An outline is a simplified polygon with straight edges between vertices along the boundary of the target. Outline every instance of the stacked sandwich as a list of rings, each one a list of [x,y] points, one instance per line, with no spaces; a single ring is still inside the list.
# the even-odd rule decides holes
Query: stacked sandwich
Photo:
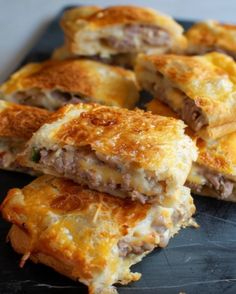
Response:
[[[95,59],[107,63],[133,68],[136,58],[139,53],[154,54],[161,54],[169,52],[175,53],[180,53],[186,50],[187,43],[186,38],[183,34],[183,28],[170,17],[152,9],[133,6],[117,6],[109,7],[104,9],[97,6],[86,6],[72,9],[66,12],[62,18],[61,23],[62,28],[65,34],[65,44],[54,52],[53,58],[58,59],[62,59],[74,57],[83,57]]]
[[[172,236],[178,232],[180,228],[191,224],[191,217],[195,210],[189,189],[183,186],[185,182],[192,163],[196,158],[196,146],[184,132],[184,125],[182,121],[150,114],[139,110],[133,111],[120,108],[80,103],[76,105],[68,105],[55,112],[39,129],[26,144],[25,150],[17,157],[22,166],[45,174],[22,189],[11,189],[1,207],[4,218],[14,224],[9,232],[9,240],[16,251],[23,254],[22,264],[29,258],[36,262],[41,262],[74,279],[78,279],[89,287],[91,293],[108,293],[114,291],[111,285],[118,282],[125,284],[140,277],[139,273],[131,273],[129,268],[157,246],[165,247]]]
[[[199,156],[197,162],[193,164],[187,183],[194,193],[199,195],[210,196],[225,200],[236,201],[236,173],[235,169],[236,161],[235,149],[236,135],[236,65],[233,59],[225,54],[213,52],[200,56],[177,56],[173,55],[151,56],[142,56],[137,63],[136,71],[136,75],[141,87],[151,93],[156,98],[148,105],[148,109],[155,113],[172,117],[178,117],[184,120],[190,129],[188,133],[197,140],[197,144],[199,149]]]

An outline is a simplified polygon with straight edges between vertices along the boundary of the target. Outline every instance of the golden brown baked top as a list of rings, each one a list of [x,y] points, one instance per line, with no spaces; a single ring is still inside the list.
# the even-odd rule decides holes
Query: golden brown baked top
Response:
[[[51,114],[49,111],[34,107],[20,105],[7,102],[0,100],[0,137],[4,137],[14,139],[20,139],[25,140],[30,138],[34,132],[38,130],[42,125],[49,117]]]
[[[154,73],[157,71],[162,74],[165,78],[169,80],[170,85],[182,91],[188,98],[193,99],[197,107],[201,108],[207,117],[210,128],[211,127],[222,125],[226,123],[234,122],[236,118],[235,114],[236,108],[236,64],[231,57],[225,55],[220,53],[210,53],[203,56],[188,56],[166,55],[159,56],[155,55],[149,56],[141,56],[137,68],[137,73],[145,75],[146,71],[149,71]]]
[[[138,262],[157,245],[166,246],[166,242],[182,227],[190,224],[192,214],[196,211],[188,188],[183,187],[176,192],[176,200],[171,207],[151,204],[142,204],[136,201],[123,200],[104,193],[96,192],[80,186],[71,181],[47,175],[40,177],[21,189],[11,189],[1,205],[1,211],[4,218],[24,233],[12,236],[10,232],[10,239],[13,246],[17,251],[24,254],[22,264],[30,257],[35,260],[46,264],[76,280],[78,279],[89,287],[89,293],[109,293],[116,293],[114,288],[110,288],[112,284],[119,282],[123,284],[139,279],[141,275],[137,273],[131,273],[129,267],[133,264]],[[126,252],[127,247],[132,250]]]
[[[102,8],[86,6],[74,8],[65,12],[61,20],[61,24],[65,37],[65,46],[70,53],[81,56],[99,56],[106,58],[122,53],[129,53],[136,54],[141,52],[162,54],[166,52],[181,52],[185,51],[187,44],[186,38],[183,34],[183,28],[171,17],[149,8],[134,6],[127,6],[113,6],[102,9]]]
[[[133,71],[126,70],[119,67],[111,66],[94,61],[82,59],[83,60],[70,60],[50,60],[40,63],[32,63],[25,66],[14,74],[12,76],[9,80],[0,87],[0,91],[4,95],[8,95],[18,91],[26,91],[34,88],[49,91],[57,89],[63,92],[67,92],[93,98],[97,102],[102,102],[105,104],[113,104],[119,106],[132,106],[138,99],[138,91]]]
[[[235,149],[236,145],[236,131],[230,134],[222,137],[217,140],[213,141],[208,141],[208,142],[198,139],[197,145],[199,149],[199,156],[197,162],[202,165],[214,170],[225,175],[231,176],[235,178],[236,174],[236,153]]]
[[[37,179],[22,189],[11,189],[1,206],[1,211],[4,218],[22,229],[31,238],[31,246],[28,253],[33,254],[39,252],[55,258],[66,267],[73,266],[73,271],[70,277],[85,282],[92,288],[97,287],[101,284],[105,287],[116,282],[117,276],[124,276],[120,270],[124,270],[126,275],[123,282],[138,279],[141,275],[129,273],[130,260],[127,258],[126,263],[122,264],[123,258],[119,256],[119,252],[117,242],[135,228],[137,224],[145,219],[152,206],[147,204],[144,205],[135,201],[124,200],[102,193],[89,190],[67,180],[46,175]],[[150,244],[155,244],[155,236],[144,232],[140,234],[139,242],[147,242]],[[163,210],[161,217],[169,218],[168,210]],[[188,198],[190,208],[194,209],[190,198]]]
[[[66,213],[71,223],[71,234],[75,233],[76,240],[80,240],[80,251],[83,246],[89,246],[89,235],[93,221],[95,226],[109,234],[110,226],[109,222],[111,221],[115,224],[113,233],[110,237],[118,238],[127,232],[128,228],[134,227],[140,221],[145,218],[147,213],[151,206],[150,204],[142,204],[137,201],[126,200],[103,193],[87,189],[69,180],[54,177],[46,175],[35,180],[30,184],[21,189],[11,189],[1,206],[4,217],[8,220],[22,227],[22,216],[27,216],[27,221],[25,230],[32,234],[34,229],[40,230],[44,229],[40,220],[41,217],[46,217],[50,211],[52,218],[54,213],[60,218],[64,219]],[[76,229],[76,216],[79,220],[80,215],[87,215],[88,219],[88,223],[84,224],[84,231]],[[36,209],[38,214],[33,213]],[[31,227],[32,223],[37,226]],[[101,243],[101,247],[106,245]],[[75,217],[74,222],[72,216]]]
[[[147,111],[151,111],[154,114],[167,117],[171,117],[177,119],[181,119],[180,116],[165,104],[159,101],[158,98],[155,98],[149,102],[146,106]],[[197,137],[197,135],[188,127],[186,127],[185,130],[186,134],[191,137],[194,140],[194,142]]]
[[[130,6],[114,6],[108,7],[104,9],[97,7],[82,7],[74,8],[65,12],[61,22],[62,26],[64,27],[68,26],[68,28],[73,30],[77,29],[81,26],[81,27],[87,23],[92,29],[96,29],[108,26],[116,25],[140,23],[143,24],[150,24],[163,26],[169,29],[173,34],[183,32],[183,29],[172,18],[162,14],[158,12],[153,9],[135,6]]]
[[[133,111],[114,107],[101,106],[93,104],[77,104],[76,106],[68,105],[53,114],[47,124],[39,130],[32,139],[30,143],[40,148],[44,146],[48,148],[54,144],[58,144],[59,146],[70,145],[77,148],[85,146],[89,146],[94,151],[109,156],[117,157],[121,162],[125,162],[145,168],[155,169],[164,163],[172,166],[175,162],[179,147],[182,154],[189,154],[190,158],[195,158],[196,153],[195,146],[188,136],[184,135],[184,123],[179,120],[153,115],[151,113],[140,110]],[[182,144],[185,148],[181,149]]]
[[[231,51],[236,53],[236,25],[226,24],[222,24],[216,21],[212,21],[208,21],[200,22],[194,25],[186,32],[186,36],[189,42],[189,48],[190,52],[194,52],[203,53],[207,51],[219,49],[225,50],[230,52]],[[202,50],[204,52],[201,52],[201,48]]]

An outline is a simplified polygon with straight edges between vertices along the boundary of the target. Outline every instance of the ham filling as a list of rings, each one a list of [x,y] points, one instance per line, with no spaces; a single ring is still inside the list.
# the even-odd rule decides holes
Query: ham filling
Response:
[[[146,45],[154,47],[157,46],[163,47],[170,46],[171,39],[169,33],[161,28],[156,26],[148,25],[141,25],[135,24],[133,25],[128,25],[124,27],[123,33],[120,37],[116,36],[110,36],[102,38],[101,42],[105,44],[105,45],[121,52],[126,52],[133,51],[141,49],[141,46]]]
[[[157,245],[163,248],[167,246],[171,237],[176,233],[183,223],[189,220],[190,215],[189,214],[188,207],[185,202],[183,202],[176,206],[172,213],[171,218],[172,225],[174,226],[170,229],[170,225],[169,221],[165,220],[162,215],[158,213],[154,214],[154,218],[149,225],[146,225],[147,230],[151,230],[150,231],[149,235],[158,236],[157,238],[153,238],[152,243],[150,238],[149,241],[141,240],[140,235],[134,232],[132,236],[127,236],[119,241],[118,244],[119,252],[119,256],[125,258],[131,255],[140,255],[152,251]],[[157,244],[155,240],[158,240]],[[135,236],[138,235],[139,237]]]
[[[19,91],[14,94],[11,100],[12,102],[16,102],[20,104],[34,106],[44,108],[51,110],[55,110],[63,106],[68,103],[74,104],[81,103],[85,103],[89,101],[89,98],[85,97],[82,97],[81,95],[64,92],[59,90],[55,90],[46,92],[44,92],[39,89],[31,89],[27,91]]]
[[[124,197],[128,197],[134,200],[138,200],[143,203],[147,202],[151,202],[155,200],[157,195],[161,195],[165,193],[166,187],[164,181],[158,181],[155,176],[150,174],[146,171],[141,170],[139,173],[133,174],[131,170],[128,170],[123,166],[113,160],[104,158],[100,155],[99,157],[88,148],[76,150],[72,147],[66,146],[62,148],[51,150],[43,148],[36,151],[33,150],[31,160],[41,165],[46,169],[51,171],[54,174],[65,176],[73,180],[78,181],[78,179],[84,184],[88,185],[90,188],[110,193],[116,196]],[[138,190],[137,185],[142,187],[142,191]],[[134,184],[133,180],[136,181]]]
[[[194,100],[190,99],[186,97],[184,100],[183,108],[181,110],[181,114],[180,112],[181,117],[192,130],[197,131],[198,131],[208,124],[207,120],[201,109],[195,104]]]
[[[206,117],[201,108],[197,106],[194,100],[186,96],[184,92],[179,89],[172,86],[171,82],[164,77],[160,72],[156,72],[158,73],[153,73],[153,80],[149,79],[144,81],[144,87],[153,94],[153,96],[158,98],[164,103],[168,105],[176,112],[177,112],[184,121],[192,130],[197,131],[208,125],[208,121]]]
[[[234,187],[234,182],[233,182],[225,177],[221,174],[213,171],[211,171],[203,167],[198,167],[198,174],[204,178],[204,183],[198,184],[188,181],[187,184],[192,190],[201,193],[205,186],[206,187],[214,190],[217,195],[222,199],[226,199],[232,194]]]

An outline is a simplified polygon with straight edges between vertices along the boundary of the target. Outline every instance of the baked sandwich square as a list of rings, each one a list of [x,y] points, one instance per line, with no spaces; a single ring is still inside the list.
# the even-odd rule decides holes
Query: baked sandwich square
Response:
[[[167,52],[182,52],[186,47],[186,39],[183,35],[183,28],[170,17],[152,9],[135,6],[111,6],[104,9],[96,6],[82,6],[66,11],[61,20],[61,25],[65,35],[65,45],[68,49],[68,51],[78,55],[87,56],[97,56],[108,57],[112,55],[132,53],[132,54],[143,53],[156,53],[161,54]]]
[[[37,129],[49,118],[50,114],[47,110],[45,110],[33,107],[19,105],[3,101],[0,100],[0,169],[12,170],[21,171],[29,171],[29,170],[21,166],[16,162],[16,158],[17,154],[23,150],[26,143]]]
[[[134,72],[121,68],[108,65],[98,62],[84,59],[80,60],[75,60],[71,59],[62,61],[58,60],[50,60],[40,63],[32,63],[25,66],[11,76],[9,80],[0,87],[0,97],[5,100],[18,103],[45,108],[49,110],[55,110],[68,103],[72,103],[85,102],[83,103],[93,102],[121,107],[134,108],[139,98],[139,94]]]
[[[209,196],[223,200],[236,202],[236,148],[235,150],[236,142],[236,132],[234,132],[215,140],[204,141],[200,139],[197,142],[199,150],[199,154],[198,159],[193,165],[190,173],[187,180],[186,185],[190,187],[193,192],[200,195]]]
[[[13,224],[8,236],[12,246],[19,253],[23,255],[21,267],[29,257],[34,263],[42,263],[67,276],[83,283],[89,287],[89,293],[117,293],[112,285],[116,283],[125,284],[139,279],[142,274],[130,272],[130,267],[139,261],[157,246],[165,247],[172,236],[178,232],[181,227],[193,224],[191,216],[196,211],[188,188],[183,187],[178,193],[177,200],[169,207],[159,205],[143,204],[136,201],[126,200],[84,188],[68,180],[47,175],[37,179],[22,189],[11,189],[1,206],[2,215],[5,219]]]
[[[227,54],[231,56],[236,60],[236,25],[228,24],[222,24],[216,21],[210,20],[197,23],[190,28],[186,33],[186,35],[188,42],[187,53],[192,54],[203,54],[208,52],[217,51]]]
[[[195,136],[190,129],[186,129],[186,131],[196,142],[198,149],[198,153],[199,153],[197,161],[193,163],[192,167],[187,179],[186,184],[194,194],[213,197],[222,200],[231,201],[236,202],[236,153],[235,149],[236,143],[236,132],[227,135],[215,140],[203,140]],[[177,114],[157,99],[153,99],[147,106],[147,110],[155,114],[165,116],[178,118]]]
[[[236,131],[236,65],[232,58],[220,53],[210,53],[203,56],[187,56],[165,55],[159,56],[155,55],[149,56],[144,55],[139,57],[136,67],[136,75],[141,87],[146,90],[165,103],[181,117],[190,128],[203,138],[210,138],[214,139],[235,131]]]
[[[109,193],[116,196],[127,197],[145,202],[152,201],[165,195],[173,195],[176,189],[183,185],[193,162],[197,156],[196,146],[190,138],[184,134],[184,123],[179,120],[152,115],[141,110],[132,111],[122,108],[88,104],[78,104],[76,105],[68,105],[56,112],[45,125],[37,131],[28,143],[25,151],[19,156],[19,160],[22,164],[44,173],[69,178],[80,184],[86,184],[92,189]]]

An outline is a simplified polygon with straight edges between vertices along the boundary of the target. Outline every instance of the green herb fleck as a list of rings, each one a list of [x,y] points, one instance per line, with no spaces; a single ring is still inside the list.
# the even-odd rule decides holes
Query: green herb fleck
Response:
[[[32,153],[31,160],[34,162],[38,163],[40,159],[41,155],[40,157],[40,152],[37,148],[33,147],[32,149]]]

